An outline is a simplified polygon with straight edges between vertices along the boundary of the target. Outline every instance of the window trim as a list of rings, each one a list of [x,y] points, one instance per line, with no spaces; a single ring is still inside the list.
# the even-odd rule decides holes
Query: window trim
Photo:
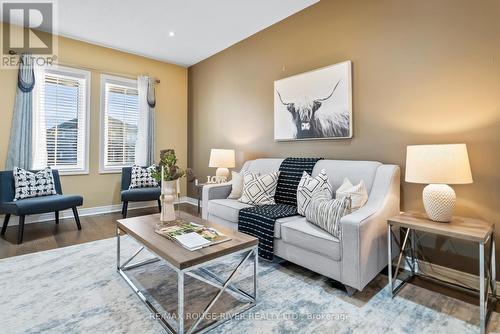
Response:
[[[86,82],[85,93],[85,104],[84,115],[85,131],[84,136],[85,136],[83,152],[83,168],[62,168],[50,167],[57,170],[61,176],[70,175],[88,175],[90,172],[89,168],[90,156],[90,112],[91,90],[91,72],[83,69],[58,65],[54,65],[46,68],[40,68],[39,71],[55,75],[70,75],[82,76]],[[35,117],[34,112],[39,108],[37,105],[39,96],[39,92],[35,84],[35,88],[33,91],[32,103],[33,109],[33,117]],[[33,145],[33,157],[35,154],[35,145]],[[37,139],[33,137],[33,142]]]
[[[128,165],[108,167],[105,166],[105,116],[106,100],[105,102],[106,94],[106,83],[110,83],[125,86],[132,88],[138,89],[138,82],[136,79],[132,79],[108,74],[100,74],[100,130],[99,157],[99,174],[116,174],[122,172],[122,168],[126,167],[130,167],[133,165]]]

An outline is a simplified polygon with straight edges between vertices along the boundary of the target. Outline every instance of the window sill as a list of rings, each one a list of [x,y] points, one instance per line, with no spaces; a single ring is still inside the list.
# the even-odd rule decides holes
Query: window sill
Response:
[[[84,175],[88,175],[90,174],[88,170],[84,171],[70,171],[58,170],[60,176],[71,176]]]
[[[99,174],[121,174],[122,172],[122,168],[117,168],[119,169],[106,169],[102,170],[102,169],[99,170]]]

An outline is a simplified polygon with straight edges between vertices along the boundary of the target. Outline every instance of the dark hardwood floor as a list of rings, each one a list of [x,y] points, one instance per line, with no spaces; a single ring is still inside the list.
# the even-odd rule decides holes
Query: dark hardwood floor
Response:
[[[81,217],[82,230],[77,230],[76,224],[73,218],[61,219],[57,226],[54,221],[26,224],[24,230],[24,235],[23,244],[17,245],[17,226],[9,226],[4,237],[0,238],[0,259],[20,255],[52,249],[104,239],[115,236],[116,220],[121,218],[121,212],[117,212],[91,216],[85,216]],[[130,210],[128,212],[128,217],[157,213],[158,211],[157,207]],[[181,210],[197,216],[197,207],[190,204],[180,204],[180,210]]]

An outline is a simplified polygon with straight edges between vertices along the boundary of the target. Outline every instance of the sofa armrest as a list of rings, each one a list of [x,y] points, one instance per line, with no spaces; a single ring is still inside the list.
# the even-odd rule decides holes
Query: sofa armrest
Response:
[[[202,193],[202,219],[208,219],[208,214],[207,210],[208,206],[208,201],[215,199],[223,199],[228,197],[231,192],[232,188],[232,182],[227,182],[225,183],[204,185]]]
[[[387,264],[387,219],[399,213],[400,207],[400,170],[398,166],[390,165],[382,165],[377,170],[374,182],[366,205],[351,214],[345,216],[340,220],[342,234],[341,238],[342,250],[342,269],[341,278],[343,283],[357,289],[362,290]]]

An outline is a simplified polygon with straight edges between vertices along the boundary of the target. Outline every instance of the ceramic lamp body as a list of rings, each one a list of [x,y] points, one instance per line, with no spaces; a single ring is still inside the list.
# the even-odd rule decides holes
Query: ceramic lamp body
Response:
[[[229,177],[229,170],[228,168],[224,168],[219,167],[216,171],[216,176],[218,177],[222,177],[226,178],[226,181]]]
[[[439,222],[447,222],[451,221],[455,207],[456,197],[455,191],[447,184],[428,184],[423,190],[423,202],[426,213],[431,220]]]

